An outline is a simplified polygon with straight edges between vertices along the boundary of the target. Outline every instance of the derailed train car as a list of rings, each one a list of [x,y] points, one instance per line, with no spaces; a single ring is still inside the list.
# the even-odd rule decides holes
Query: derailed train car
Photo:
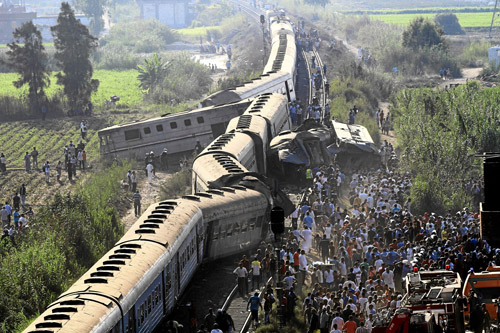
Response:
[[[116,158],[141,158],[152,150],[157,157],[166,148],[169,155],[190,153],[199,141],[202,146],[206,146],[217,137],[225,132],[229,120],[242,114],[253,98],[265,94],[274,93],[284,95],[289,102],[295,100],[295,82],[296,50],[293,27],[287,18],[282,17],[279,22],[272,23],[271,31],[272,37],[271,52],[264,72],[261,76],[234,88],[217,92],[208,97],[201,103],[203,108],[125,124],[108,127],[98,131],[101,155]]]
[[[193,176],[192,180],[193,192],[205,191],[209,188],[209,184],[216,181],[218,173],[207,172],[207,165],[217,165],[220,161],[225,160],[224,165],[229,174],[243,168],[250,172],[256,172],[267,175],[267,152],[271,139],[283,131],[289,130],[291,126],[286,97],[279,94],[265,94],[256,98],[242,115],[233,119],[230,123],[225,134],[219,136],[216,140],[197,156],[193,163]],[[214,158],[209,158],[205,155],[214,155]]]
[[[295,87],[296,69],[296,55],[295,33],[289,19],[285,17],[280,17],[280,19],[275,21],[271,24],[270,32],[272,41],[270,55],[263,72],[261,76],[234,88],[216,92],[205,99],[202,103],[204,106],[217,105],[239,101],[258,96],[265,93],[277,93],[286,96],[289,102],[296,99]]]
[[[206,259],[214,259],[239,252],[257,245],[267,232],[267,221],[272,202],[272,192],[257,181],[249,178],[247,184],[213,190],[199,195],[192,195],[151,205],[119,242],[69,289],[55,300],[41,316],[24,331],[29,333],[71,332],[151,332],[165,315],[172,311],[176,301],[186,287],[199,264]]]
[[[215,138],[224,133],[230,119],[242,114],[252,101],[239,101],[239,102],[165,115],[160,117],[113,126],[99,130],[100,150],[101,156],[108,157],[130,158],[134,159],[143,158],[145,154],[153,151],[156,156],[160,155],[163,150],[167,149],[169,155],[192,152],[198,140],[202,146],[206,146]]]
[[[347,165],[376,164],[380,163],[380,155],[367,129],[360,125],[350,125],[343,123],[332,121],[332,127],[320,125],[311,125],[312,128],[296,131],[282,132],[271,141],[268,156],[268,163],[275,176],[294,175],[296,179],[301,179],[305,174],[306,169],[328,164],[334,159],[341,165]]]
[[[236,253],[255,247],[267,233],[270,209],[276,205],[284,208],[286,216],[292,212],[293,206],[286,196],[267,182],[261,175],[252,173],[239,162],[250,163],[241,151],[252,145],[245,139],[249,144],[231,145],[231,151],[226,151],[223,146],[213,147],[217,151],[207,152],[196,160],[193,169],[198,170],[198,182],[204,191],[178,199],[164,201],[151,205],[125,235],[96,264],[50,305],[25,331],[30,333],[95,332],[131,333],[152,331],[164,317],[172,311],[177,299],[186,287],[200,263]],[[258,145],[267,150],[269,140],[278,132],[289,127],[288,109],[279,100],[294,98],[294,90],[282,90],[291,84],[292,73],[266,73],[261,82],[281,79],[280,97],[265,96],[255,103],[246,115],[231,126],[229,134],[240,137],[244,134],[253,139],[254,154],[258,154]],[[102,149],[109,154],[141,155],[140,151],[149,152],[156,141],[168,140],[160,132],[166,132],[161,118],[149,123],[141,122],[105,129],[100,133],[100,137],[108,147]],[[185,140],[200,140],[198,131],[188,132],[186,128],[193,125],[193,118],[179,118],[176,122],[177,127],[167,122],[166,126],[180,131],[174,138],[185,135]],[[207,123],[212,131],[211,136],[216,137],[213,125],[218,124],[216,130],[222,135],[231,117],[226,115],[220,122],[204,121],[198,124]],[[246,87],[249,91],[248,97],[255,97],[265,92],[257,85]],[[146,136],[153,134],[151,126],[162,125],[156,140],[145,140]],[[112,136],[116,133],[127,141],[120,148]],[[241,102],[241,97],[237,105],[246,104],[245,111],[250,102]],[[276,101],[274,111],[267,109]],[[178,121],[184,122],[185,127],[179,128]],[[163,148],[166,142],[158,142],[159,147]],[[194,113],[176,116],[191,117]],[[168,121],[174,121],[171,115]],[[281,115],[284,109],[286,116]]]

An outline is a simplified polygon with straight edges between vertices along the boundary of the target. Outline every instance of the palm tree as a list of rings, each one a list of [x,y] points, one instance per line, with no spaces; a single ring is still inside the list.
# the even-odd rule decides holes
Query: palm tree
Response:
[[[156,52],[151,59],[145,59],[145,64],[142,66],[138,65],[137,69],[139,72],[138,79],[140,82],[140,87],[146,92],[150,91],[163,82],[169,71],[172,64],[170,61],[162,61],[161,56],[160,58]]]

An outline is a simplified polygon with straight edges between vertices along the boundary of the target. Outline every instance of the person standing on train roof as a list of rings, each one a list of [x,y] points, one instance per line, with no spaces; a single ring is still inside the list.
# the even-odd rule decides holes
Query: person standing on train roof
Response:
[[[148,183],[151,184],[152,184],[152,182],[153,172],[154,168],[150,161],[146,166],[146,170],[148,178]]]

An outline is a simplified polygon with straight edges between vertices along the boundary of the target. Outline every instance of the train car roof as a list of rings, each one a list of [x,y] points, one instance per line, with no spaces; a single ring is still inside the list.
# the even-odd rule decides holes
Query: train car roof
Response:
[[[225,215],[227,215],[227,211],[241,211],[242,214],[252,209],[262,210],[263,207],[270,208],[270,193],[264,194],[259,191],[242,186],[237,185],[235,186],[226,187],[221,190],[222,194],[212,194],[212,200],[208,200],[205,198],[201,198],[199,205],[203,212],[204,219],[208,221],[218,220]],[[263,211],[261,212],[264,214],[267,212]]]
[[[226,133],[230,133],[240,131],[244,131],[244,132],[248,131],[254,133],[258,133],[261,138],[265,138],[267,135],[267,123],[265,119],[259,116],[254,115],[250,114],[244,114],[240,116],[231,119],[226,129]]]
[[[273,117],[277,109],[281,106],[286,107],[288,101],[286,96],[280,94],[272,93],[274,94],[268,93],[259,96],[253,100],[250,105],[244,113],[250,115],[259,115],[265,118],[269,119]]]
[[[115,323],[111,320],[111,327],[108,327],[110,321],[103,322],[103,319],[110,316],[113,311],[117,311],[117,301],[121,304],[123,311],[127,312],[142,294],[143,290],[157,277],[168,261],[169,256],[177,250],[185,236],[198,220],[202,220],[201,211],[194,203],[182,199],[173,201],[164,201],[151,205],[124,236],[98,261],[52,304],[29,326],[25,332],[48,332],[47,329],[53,332],[72,332],[109,331]],[[52,313],[64,314],[66,315],[53,318]],[[68,307],[71,302],[80,305]],[[155,265],[160,260],[163,264]],[[117,314],[117,320],[122,316]]]
[[[193,173],[197,174],[199,178],[203,179],[209,185],[210,182],[214,182],[221,177],[234,174],[242,174],[248,171],[240,162],[230,155],[228,154],[218,152],[218,153],[209,154],[198,156],[193,163]]]
[[[273,59],[273,61],[268,61],[265,66],[263,72],[266,73],[272,71],[278,71],[291,72],[295,71],[296,57],[297,52],[296,49],[295,40],[294,36],[287,35],[282,37],[279,34],[279,38],[275,38],[272,43],[269,59]]]
[[[278,72],[271,71],[261,75],[261,76],[234,88],[230,90],[233,91],[242,99],[253,98],[261,94],[265,93],[270,85],[274,85],[278,82],[283,82],[284,80],[291,79],[291,74],[282,71]]]
[[[149,125],[156,122],[162,122],[170,120],[175,120],[178,118],[184,117],[188,115],[191,116],[191,115],[195,116],[199,115],[200,116],[208,112],[216,112],[218,108],[234,105],[249,103],[249,101],[242,101],[238,98],[237,100],[230,102],[226,102],[215,105],[211,105],[201,108],[189,110],[173,113],[168,113],[159,117],[150,118],[122,124],[118,125],[114,125],[109,127],[104,128],[98,131],[100,135],[106,134],[129,127],[135,127],[139,125]]]
[[[240,96],[234,91],[230,89],[226,90],[224,90],[216,92],[210,95],[202,102],[204,105],[211,106],[220,105],[229,103],[233,103],[241,100]]]
[[[337,139],[340,145],[343,145],[358,149],[362,151],[374,153],[378,151],[371,136],[365,126],[357,125],[350,125],[342,123],[336,121],[332,121],[332,125]]]

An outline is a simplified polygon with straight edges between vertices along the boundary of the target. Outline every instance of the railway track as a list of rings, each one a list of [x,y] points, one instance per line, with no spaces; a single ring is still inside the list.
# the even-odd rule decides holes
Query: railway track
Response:
[[[260,26],[260,15],[264,14],[260,9],[253,7],[247,3],[243,1],[232,0],[232,2],[236,5],[238,9],[248,15],[253,20],[255,20]]]
[[[308,105],[318,105],[321,109],[321,115],[320,120],[323,124],[326,121],[328,121],[325,109],[327,102],[326,90],[325,85],[325,74],[323,68],[323,63],[320,56],[318,51],[317,51],[314,46],[308,51],[303,48],[301,53],[307,68],[307,71],[309,79],[309,94]],[[321,78],[317,81],[321,84],[318,86],[313,83],[313,78],[316,73]],[[312,116],[307,112],[306,118],[310,118]]]

